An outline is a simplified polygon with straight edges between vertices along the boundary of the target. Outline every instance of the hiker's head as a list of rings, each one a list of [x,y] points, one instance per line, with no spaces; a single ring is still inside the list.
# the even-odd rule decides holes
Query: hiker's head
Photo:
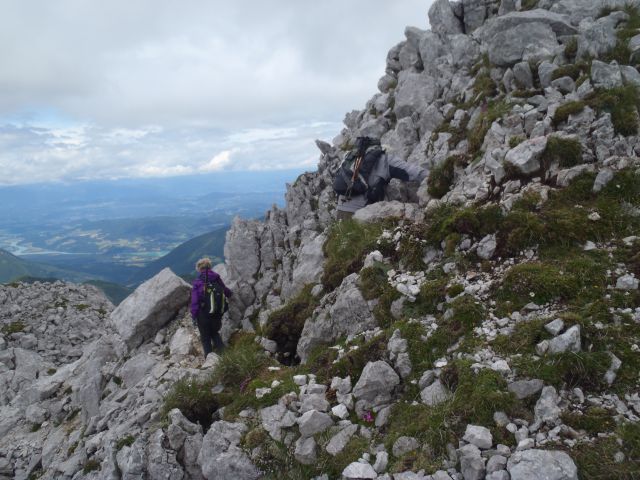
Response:
[[[206,257],[197,261],[196,266],[196,271],[201,272],[212,268],[212,263],[210,259]]]

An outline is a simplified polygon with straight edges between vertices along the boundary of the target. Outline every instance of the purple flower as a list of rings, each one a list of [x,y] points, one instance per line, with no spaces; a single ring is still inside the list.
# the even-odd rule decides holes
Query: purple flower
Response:
[[[369,423],[373,422],[375,420],[371,411],[366,411],[363,415],[363,420]]]

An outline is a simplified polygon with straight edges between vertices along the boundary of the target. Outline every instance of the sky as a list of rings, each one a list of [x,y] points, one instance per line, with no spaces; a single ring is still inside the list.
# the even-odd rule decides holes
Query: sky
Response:
[[[401,40],[406,25],[427,29],[430,0],[187,0],[180,2],[165,0],[23,0],[3,2],[0,34],[0,185],[93,179],[168,176],[227,170],[314,169],[319,155],[313,141],[317,138],[329,141],[340,132],[345,112],[361,108],[376,91],[377,80],[384,74],[386,52]]]

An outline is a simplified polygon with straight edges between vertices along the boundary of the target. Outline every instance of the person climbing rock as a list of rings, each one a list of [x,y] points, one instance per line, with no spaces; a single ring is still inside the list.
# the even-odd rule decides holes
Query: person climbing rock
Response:
[[[212,270],[212,264],[210,258],[201,258],[196,264],[196,270],[199,274],[198,278],[193,282],[191,297],[191,315],[194,325],[198,328],[204,352],[205,359],[212,350],[220,351],[225,347],[219,333],[223,315],[228,309],[228,300],[232,295],[232,291],[226,287],[220,275]]]
[[[334,190],[338,195],[337,216],[338,220],[351,218],[356,211],[368,205],[386,199],[386,188],[390,180],[394,178],[404,181],[414,181],[421,182],[429,174],[426,169],[408,163],[387,153],[382,147],[379,140],[369,137],[358,137],[355,146],[346,156],[337,172],[333,186]]]

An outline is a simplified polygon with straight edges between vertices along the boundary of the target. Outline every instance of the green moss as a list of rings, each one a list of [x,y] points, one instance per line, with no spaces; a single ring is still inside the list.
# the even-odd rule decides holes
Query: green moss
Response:
[[[522,2],[521,11],[532,10],[538,7],[539,0],[523,0]]]
[[[119,439],[116,443],[116,451],[118,451],[122,449],[122,448],[126,446],[130,446],[134,443],[135,439],[135,437],[131,435],[129,435]]]
[[[541,219],[534,213],[513,209],[506,217],[498,233],[497,238],[501,253],[512,256],[516,255],[520,252],[539,243],[544,231],[544,225]]]
[[[75,304],[75,309],[79,311],[83,311],[89,308],[91,306],[87,304],[77,304],[76,306]]]
[[[25,330],[26,326],[22,321],[15,321],[5,325],[3,325],[1,329],[2,333],[6,335],[23,332]]]
[[[449,191],[454,179],[454,172],[455,166],[458,162],[459,157],[455,156],[450,156],[443,163],[433,168],[430,172],[427,181],[427,190],[430,195],[435,198],[442,198]]]
[[[121,377],[117,376],[113,376],[115,377],[112,377],[113,382],[118,386],[122,385],[123,382]]]
[[[558,162],[561,168],[569,168],[582,163],[582,147],[579,141],[575,139],[562,138],[555,136],[551,136],[548,140],[546,148],[542,156],[542,163],[544,168],[547,169],[554,162]]]
[[[298,295],[287,302],[285,306],[273,312],[269,315],[264,334],[268,338],[277,342],[278,346],[278,352],[281,354],[289,354],[284,358],[294,359],[296,352],[296,348],[305,322],[312,314],[319,301],[310,293],[314,285],[306,285]]]
[[[586,103],[582,101],[570,101],[558,107],[553,117],[553,123],[556,127],[563,123],[567,121],[570,115],[574,115],[578,114],[583,111],[586,106]]]
[[[560,66],[552,72],[551,79],[554,80],[567,76],[572,78],[575,82],[584,72],[589,72],[590,67],[587,63],[583,62],[579,62],[575,64],[569,64]],[[577,40],[575,46],[577,47]],[[574,36],[573,40],[576,40]]]
[[[446,292],[449,297],[455,297],[461,293],[464,292],[464,286],[461,284],[457,283],[452,285],[447,289],[447,292]]]
[[[383,229],[381,224],[363,224],[353,220],[344,220],[334,224],[331,228],[326,242],[323,247],[323,251],[326,258],[325,266],[322,278],[322,283],[329,292],[335,289],[346,276],[361,269],[365,255],[375,249],[377,240]]]
[[[438,314],[437,305],[445,301],[446,297],[447,278],[443,278],[424,282],[421,287],[419,295],[416,297],[416,301],[412,303],[405,303],[405,312],[408,316],[417,317],[429,314]]]

